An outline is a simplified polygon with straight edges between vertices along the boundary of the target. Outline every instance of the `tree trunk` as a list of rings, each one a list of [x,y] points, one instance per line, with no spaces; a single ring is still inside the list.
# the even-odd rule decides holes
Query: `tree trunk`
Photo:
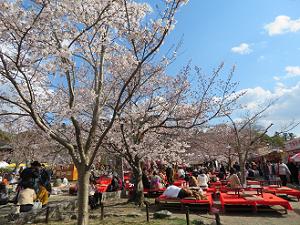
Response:
[[[139,161],[133,170],[135,180],[134,189],[131,197],[130,200],[135,202],[138,205],[142,205],[144,201],[144,197],[143,188],[144,190],[142,179],[142,171],[141,166]]]
[[[89,207],[88,202],[88,195],[89,185],[90,171],[85,168],[85,166],[81,166],[83,167],[78,167],[78,177],[79,175],[78,184],[78,217],[77,224],[80,225],[88,225],[89,221],[89,217],[88,208]]]
[[[243,159],[243,156],[239,155],[239,159],[240,171],[241,175],[240,173],[241,183],[242,185],[246,184],[245,164],[245,159]]]
[[[229,151],[228,158],[228,163],[227,168],[229,171],[232,166],[232,162],[230,154],[230,153]]]

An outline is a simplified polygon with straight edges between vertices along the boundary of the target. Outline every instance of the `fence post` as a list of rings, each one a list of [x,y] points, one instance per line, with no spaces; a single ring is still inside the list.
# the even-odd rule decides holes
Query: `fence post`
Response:
[[[104,204],[102,203],[100,204],[101,212],[101,218],[99,219],[103,220],[104,218]]]
[[[221,225],[220,218],[220,217],[219,213],[216,213],[215,215],[216,225]]]
[[[48,224],[49,220],[49,214],[50,208],[48,205],[46,209],[46,214],[45,223]]]
[[[212,212],[215,216],[216,225],[221,225],[219,211],[220,210],[214,207],[211,209],[211,214]]]
[[[149,202],[145,201],[144,200],[144,204],[146,205],[146,214],[147,222],[149,222]]]
[[[189,214],[189,208],[190,207],[186,206],[186,219],[187,225],[190,225]]]

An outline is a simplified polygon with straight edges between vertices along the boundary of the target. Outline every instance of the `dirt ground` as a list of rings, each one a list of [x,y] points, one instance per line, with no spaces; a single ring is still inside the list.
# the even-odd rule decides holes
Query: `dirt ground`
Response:
[[[300,202],[298,202],[296,198],[291,198],[283,197],[289,200],[293,208],[293,211],[288,211],[288,214],[285,213],[282,207],[277,206],[260,210],[256,213],[254,213],[249,209],[238,212],[234,211],[226,211],[226,213],[221,213],[220,216],[222,224],[227,225],[300,225]],[[150,223],[146,223],[146,212],[145,208],[140,208],[130,204],[109,204],[104,209],[105,219],[102,221],[98,219],[90,220],[90,224],[110,224],[115,225],[119,224],[130,225],[141,225],[145,224],[158,225],[186,225],[186,216],[184,212],[176,211],[172,211],[172,215],[170,219],[153,219],[153,212],[157,209],[153,207],[150,210]],[[198,221],[204,222],[204,224],[210,224],[215,221],[215,216],[208,213],[203,213],[191,212],[190,217],[191,225],[202,224]],[[99,214],[98,210],[96,211],[92,211],[91,214]],[[62,224],[75,224],[75,220],[71,222]],[[63,223],[49,223],[55,225],[61,224]],[[150,202],[155,202],[151,198]]]
[[[125,204],[125,199],[117,203],[115,202],[107,203],[104,209],[105,218],[102,222],[100,219],[100,209],[95,210],[90,212],[94,219],[89,220],[91,225],[101,224],[118,225],[144,225],[148,224],[155,225],[185,225],[186,223],[185,213],[180,211],[172,211],[172,215],[170,219],[153,219],[153,212],[158,209],[152,205],[150,208],[150,223],[146,222],[146,209],[137,207],[132,204]],[[236,212],[236,211],[221,213],[220,216],[222,224],[227,225],[300,225],[300,203],[294,198],[288,198],[294,210],[292,211],[288,211],[288,214],[285,214],[281,207],[276,207],[268,208],[268,211],[259,211],[255,214],[250,210]],[[214,220],[215,216],[207,213],[191,212],[190,217],[191,225],[201,225],[200,221],[204,222],[204,224],[211,224]],[[76,198],[73,196],[52,196],[50,199],[51,202],[67,201]],[[67,225],[77,224],[75,220],[63,221],[65,222],[57,221],[50,221],[49,225],[58,225],[62,224]],[[10,212],[7,209],[7,212],[4,208],[0,208],[0,217]],[[154,199],[147,199],[152,203],[154,203]],[[216,202],[216,207],[219,207],[217,200]],[[4,224],[0,222],[1,225],[6,225]]]

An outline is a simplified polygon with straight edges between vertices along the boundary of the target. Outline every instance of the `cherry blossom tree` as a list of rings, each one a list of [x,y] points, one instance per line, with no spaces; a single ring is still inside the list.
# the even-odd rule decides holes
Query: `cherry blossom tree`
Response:
[[[232,162],[236,157],[236,154],[231,147],[230,144],[233,137],[229,135],[231,128],[226,124],[218,124],[210,127],[204,130],[199,131],[195,133],[195,134],[191,136],[191,140],[189,140],[191,147],[189,152],[193,153],[191,160],[196,164],[207,161],[218,160],[218,162],[225,162],[230,166]]]
[[[229,121],[229,125],[230,129],[227,129],[227,136],[230,137],[231,141],[229,144],[234,151],[237,155],[241,171],[241,181],[243,185],[246,181],[245,165],[248,159],[250,153],[254,153],[258,148],[266,144],[264,140],[265,135],[268,131],[273,125],[271,122],[267,127],[258,126],[259,122],[262,118],[266,112],[274,103],[274,101],[270,101],[270,102],[266,104],[258,110],[253,112],[245,111],[243,118],[239,120],[235,120],[232,115],[226,115]]]
[[[168,76],[164,70],[152,72],[147,83],[140,85],[127,105],[120,113],[117,120],[107,137],[107,149],[111,152],[117,153],[124,157],[133,170],[135,181],[133,200],[138,204],[143,203],[143,191],[141,162],[148,159],[175,162],[187,157],[182,156],[189,146],[188,142],[193,137],[193,133],[213,119],[224,116],[225,110],[228,114],[239,96],[232,97],[237,84],[232,81],[232,70],[225,80],[220,79],[223,63],[210,75],[204,74],[198,67],[193,74],[189,66],[185,67],[177,76]]]
[[[161,11],[156,12],[147,4],[129,0],[86,0],[78,1],[18,0],[14,1],[4,0],[0,2],[0,83],[3,88],[0,93],[1,109],[0,115],[7,120],[14,121],[21,118],[27,118],[34,123],[51,138],[67,149],[79,172],[78,219],[78,224],[88,224],[88,184],[91,166],[101,147],[119,112],[127,105],[141,82],[147,82],[147,73],[148,67],[154,68],[167,63],[158,51],[165,38],[174,25],[174,16],[181,5],[187,2],[186,0],[162,0]]]
[[[17,166],[21,163],[26,163],[30,162],[34,160],[40,161],[44,161],[46,157],[45,157],[49,149],[48,148],[45,137],[40,132],[40,130],[32,130],[30,131],[26,131],[18,133],[13,135],[11,139],[10,144],[12,148],[12,152],[8,156],[11,161],[12,162],[16,163],[16,167]]]
[[[10,132],[9,145],[11,146],[12,150],[5,155],[6,158],[17,166],[22,163],[26,163],[31,162],[35,160],[42,162],[48,162],[51,164],[66,162],[70,162],[71,160],[65,148],[57,143],[50,138],[41,130],[34,126],[26,130],[22,127],[18,126],[12,126],[8,129]],[[18,121],[14,122],[18,124]]]

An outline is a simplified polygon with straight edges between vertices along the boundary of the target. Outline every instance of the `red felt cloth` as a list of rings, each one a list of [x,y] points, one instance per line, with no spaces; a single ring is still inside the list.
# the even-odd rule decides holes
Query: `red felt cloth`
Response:
[[[101,177],[98,179],[96,181],[97,184],[105,185],[109,185],[111,183],[112,179],[112,178],[101,176],[103,177]]]
[[[112,178],[107,177],[105,176],[101,176],[100,178],[96,180],[97,185],[97,189],[99,193],[100,192],[102,193],[107,191],[109,185],[111,184]]]
[[[207,192],[214,193],[215,195],[216,191],[216,188],[214,187],[209,187],[205,189],[203,189]]]
[[[260,185],[260,181],[251,180],[247,180],[247,185]]]
[[[186,181],[184,179],[181,179],[174,181],[173,185],[180,187],[182,186],[186,186]]]
[[[128,175],[124,175],[124,181],[129,180],[132,178]]]
[[[262,189],[266,192],[277,194],[284,194],[294,196],[298,198],[299,201],[300,197],[300,191],[295,189],[285,190],[281,190],[280,188],[267,186]]]
[[[269,193],[264,193],[263,195],[263,199],[265,200],[260,200],[256,201],[256,204],[263,205],[268,205],[272,206],[275,205],[279,205],[289,210],[292,210],[292,206],[290,204],[287,200],[281,198]]]
[[[222,185],[221,181],[218,181],[214,182],[210,182],[209,186],[210,184],[210,187],[217,187],[222,186]]]
[[[103,193],[107,191],[109,185],[99,185],[95,186],[97,187],[98,192]]]
[[[248,205],[255,206],[255,202],[253,201],[249,201],[245,199],[242,197],[238,197],[238,195],[232,195],[225,193],[220,193],[220,200],[222,208],[224,209],[224,207],[226,204],[233,205]]]
[[[263,198],[263,200],[246,200],[246,199],[242,197],[238,197],[238,195],[229,195],[225,193],[221,193],[220,196],[220,201],[223,209],[226,204],[235,205],[250,205],[254,206],[259,205],[266,205],[270,206],[279,205],[289,210],[292,210],[292,208],[289,202],[288,201],[269,193],[264,193],[262,197],[261,195],[258,196]]]

